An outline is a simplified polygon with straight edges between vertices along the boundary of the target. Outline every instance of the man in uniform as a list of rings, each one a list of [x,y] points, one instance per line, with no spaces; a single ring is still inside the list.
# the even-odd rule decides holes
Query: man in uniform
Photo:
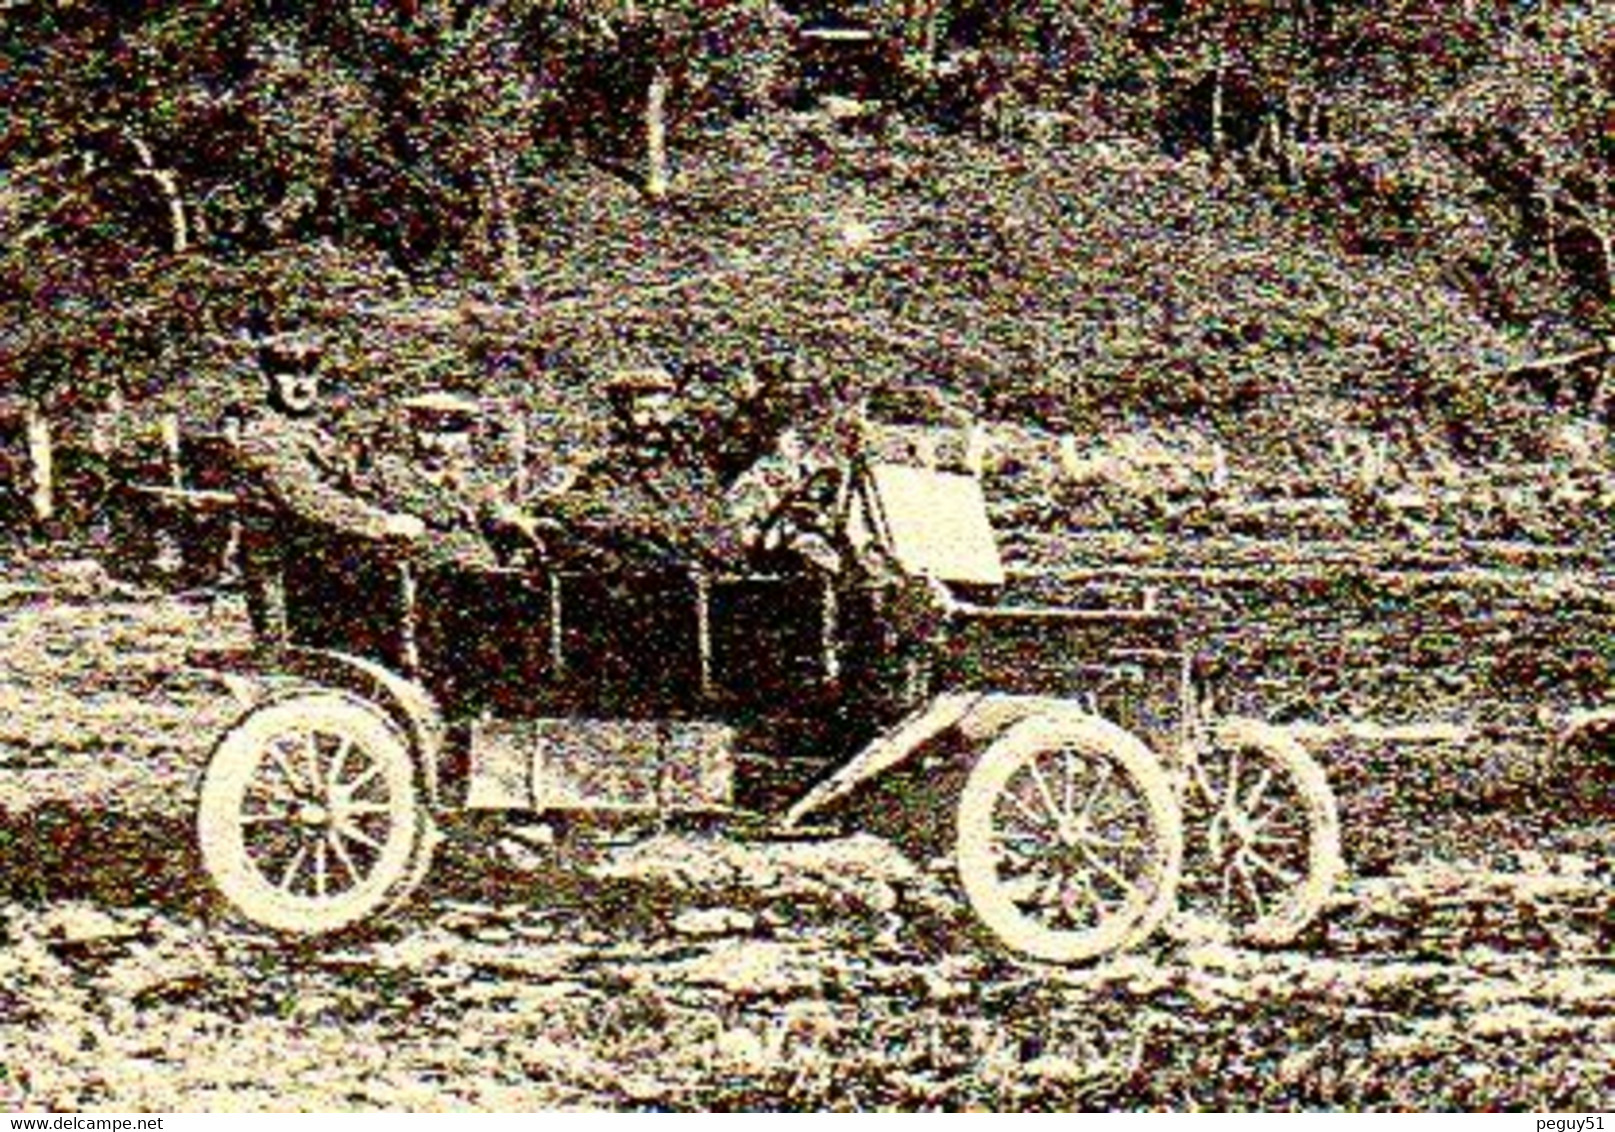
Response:
[[[249,610],[256,639],[263,645],[283,642],[287,631],[283,568],[290,542],[313,526],[364,539],[408,544],[419,538],[425,527],[418,518],[378,508],[355,494],[351,461],[337,440],[318,423],[321,350],[317,342],[301,336],[278,335],[259,342],[258,361],[265,392],[264,406],[242,423],[237,454],[238,489],[242,505],[240,549]]]
[[[618,372],[604,388],[612,410],[612,443],[606,454],[582,470],[567,491],[546,501],[542,509],[574,538],[594,550],[605,550],[630,563],[650,565],[686,564],[708,568],[735,563],[744,551],[739,531],[726,509],[723,490],[713,469],[702,460],[683,412],[677,386],[665,370],[652,368]]]
[[[432,391],[404,401],[410,435],[410,452],[381,456],[365,481],[366,490],[387,508],[414,515],[423,522],[426,533],[417,552],[423,566],[493,567],[521,550],[535,551],[539,543],[532,523],[501,498],[496,490],[478,480],[473,451],[475,430],[481,409],[476,401],[447,392]]]

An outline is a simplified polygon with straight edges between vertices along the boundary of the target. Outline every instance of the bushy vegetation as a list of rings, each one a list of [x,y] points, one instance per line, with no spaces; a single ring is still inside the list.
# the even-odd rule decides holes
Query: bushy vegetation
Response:
[[[1159,2],[867,4],[855,10],[759,0],[515,0],[302,6],[250,0],[138,4],[14,2],[0,34],[8,115],[0,141],[0,382],[61,408],[112,391],[213,405],[255,332],[313,322],[330,334],[336,372],[360,388],[426,380],[489,386],[564,406],[616,361],[655,357],[719,390],[778,384],[798,409],[876,383],[921,379],[959,392],[988,412],[1058,429],[1177,416],[1264,441],[1278,466],[1343,424],[1451,446],[1471,460],[1515,456],[1543,430],[1547,400],[1594,418],[1604,413],[1599,344],[1611,331],[1610,89],[1615,83],[1610,17],[1595,4]],[[796,33],[834,17],[878,32],[877,65],[825,71]],[[836,84],[882,105],[850,117],[792,112]],[[1541,353],[1579,359],[1564,373],[1530,366]]]

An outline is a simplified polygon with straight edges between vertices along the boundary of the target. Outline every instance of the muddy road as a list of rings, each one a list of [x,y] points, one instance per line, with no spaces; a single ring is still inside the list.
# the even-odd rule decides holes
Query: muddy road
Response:
[[[0,579],[0,1093],[32,1108],[172,1109],[654,1107],[1176,1107],[1615,1108],[1615,901],[1608,810],[1569,809],[1528,789],[1541,752],[1478,725],[1378,731],[1315,721],[1297,727],[1328,764],[1341,799],[1350,876],[1315,932],[1284,951],[1238,949],[1195,931],[1089,967],[1055,970],[1006,962],[974,933],[948,878],[865,836],[787,843],[742,840],[705,831],[644,828],[598,837],[467,824],[453,831],[415,907],[382,934],[297,950],[230,924],[208,898],[191,845],[189,805],[206,748],[238,710],[224,689],[184,665],[187,649],[244,641],[240,608],[230,599],[153,597],[118,589],[91,567],[56,563]]]

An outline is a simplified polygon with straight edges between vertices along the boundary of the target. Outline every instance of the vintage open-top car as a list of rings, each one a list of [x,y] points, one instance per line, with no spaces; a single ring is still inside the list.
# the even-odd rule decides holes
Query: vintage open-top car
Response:
[[[203,862],[220,894],[247,921],[297,936],[346,930],[395,908],[429,871],[438,817],[456,810],[506,810],[518,815],[691,812],[764,822],[779,832],[865,827],[953,865],[969,906],[1007,950],[1049,962],[1086,960],[1142,940],[1182,907],[1253,943],[1290,941],[1317,916],[1341,870],[1336,806],[1319,766],[1283,732],[1249,721],[1204,721],[1194,706],[1189,661],[1171,617],[1153,608],[1047,608],[1003,604],[1006,579],[978,477],[922,445],[870,444],[818,471],[780,504],[753,561],[719,574],[674,561],[652,566],[548,554],[520,567],[427,570],[394,553],[311,529],[292,539],[286,557],[288,640],[261,643],[252,656],[269,690],[218,743],[204,774],[197,817]],[[837,548],[841,569],[792,548],[803,529]]]

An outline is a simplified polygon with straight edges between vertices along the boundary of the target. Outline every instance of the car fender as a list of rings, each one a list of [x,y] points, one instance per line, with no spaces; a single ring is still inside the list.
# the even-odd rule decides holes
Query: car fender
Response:
[[[445,801],[446,785],[442,771],[447,735],[442,713],[431,694],[418,683],[374,661],[338,651],[293,646],[268,652],[213,654],[197,658],[198,666],[216,672],[242,705],[252,710],[285,696],[299,694],[308,684],[340,690],[377,707],[401,730],[418,764],[423,793],[433,808]],[[290,681],[290,685],[263,696],[262,687],[248,688],[265,678],[275,682]]]
[[[931,753],[949,746],[947,739],[962,739],[966,757],[955,761],[954,769],[965,771],[976,752],[1012,725],[1032,716],[1070,713],[1087,714],[1080,703],[1055,697],[998,693],[956,692],[940,694],[862,747],[857,754],[795,803],[784,816],[783,825],[788,831],[826,817],[880,781]]]

